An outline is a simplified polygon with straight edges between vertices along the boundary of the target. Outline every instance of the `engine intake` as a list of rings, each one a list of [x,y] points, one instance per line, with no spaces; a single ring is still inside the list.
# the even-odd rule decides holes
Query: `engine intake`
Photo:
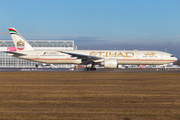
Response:
[[[102,61],[102,66],[103,64],[105,68],[117,68],[118,64],[118,60],[117,59],[109,58],[110,59],[105,59],[103,63]]]

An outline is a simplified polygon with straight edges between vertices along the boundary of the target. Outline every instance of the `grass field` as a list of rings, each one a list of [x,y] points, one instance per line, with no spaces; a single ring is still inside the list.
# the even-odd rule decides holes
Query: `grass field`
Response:
[[[35,120],[40,119],[46,120],[51,119],[100,119],[105,119],[109,120],[113,119],[122,120],[180,120],[180,73],[107,73],[101,72],[97,73],[93,72],[0,72],[0,119],[24,120],[25,119]]]

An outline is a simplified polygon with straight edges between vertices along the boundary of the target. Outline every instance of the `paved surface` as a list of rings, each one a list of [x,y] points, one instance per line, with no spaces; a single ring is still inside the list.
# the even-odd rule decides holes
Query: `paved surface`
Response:
[[[150,68],[148,69],[140,68],[142,69],[138,68],[134,68],[118,69],[98,69],[95,71],[85,71],[82,69],[74,70],[70,70],[67,68],[0,68],[0,72],[112,72],[127,73],[153,73],[151,72],[156,73],[179,73],[180,71],[180,69],[167,69],[164,71],[161,70],[163,69],[156,69],[152,68],[154,69]]]

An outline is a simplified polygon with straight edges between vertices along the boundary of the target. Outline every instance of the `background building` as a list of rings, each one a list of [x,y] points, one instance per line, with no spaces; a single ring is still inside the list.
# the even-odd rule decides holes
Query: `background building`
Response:
[[[35,64],[40,64],[40,63],[32,61],[21,59],[7,55],[9,54],[4,51],[9,51],[10,48],[15,47],[15,46],[12,40],[0,40],[0,67],[21,67],[25,68],[26,67],[34,67],[37,65]],[[50,40],[52,41],[44,40],[28,40],[29,44],[35,49],[39,49],[54,50],[76,50],[77,48],[78,47],[74,45],[74,41],[70,40],[65,40],[67,41],[61,40]],[[72,64],[57,64],[54,66],[61,68],[70,67],[74,67],[74,65]]]

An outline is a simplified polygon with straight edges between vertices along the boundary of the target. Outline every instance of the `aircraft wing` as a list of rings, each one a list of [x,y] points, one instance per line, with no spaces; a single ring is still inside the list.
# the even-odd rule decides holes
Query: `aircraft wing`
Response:
[[[26,54],[16,52],[8,51],[5,53],[9,53],[17,56],[25,56]]]
[[[58,51],[59,52],[67,54],[72,56],[73,57],[77,57],[78,59],[82,59],[95,60],[103,59],[104,58],[93,56],[81,54],[73,53],[68,52]]]

